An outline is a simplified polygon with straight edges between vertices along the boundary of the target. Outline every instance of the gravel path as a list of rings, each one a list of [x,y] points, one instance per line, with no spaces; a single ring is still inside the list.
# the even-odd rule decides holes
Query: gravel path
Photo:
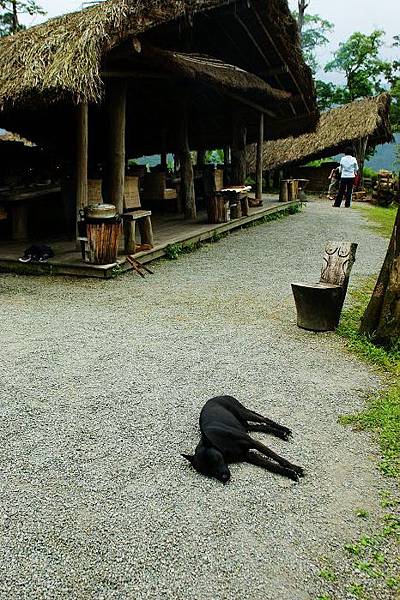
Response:
[[[366,434],[357,434],[337,424],[337,416],[360,409],[366,391],[380,383],[366,366],[344,352],[341,340],[332,334],[313,334],[297,329],[289,282],[317,277],[326,239],[350,239],[360,243],[351,281],[379,270],[388,243],[367,229],[358,211],[338,210],[314,201],[301,214],[234,234],[175,262],[161,261],[155,265],[156,274],[144,281],[130,273],[114,281],[104,281],[0,275],[1,386],[0,515],[0,598],[54,599],[313,600],[318,594],[319,558],[340,547],[364,525],[353,513],[361,505],[373,514],[378,511],[380,478],[375,467],[376,451]],[[264,413],[294,429],[294,440],[289,443],[260,435],[273,448],[307,469],[307,477],[298,484],[246,464],[232,466],[232,480],[227,487],[197,475],[179,455],[193,449],[198,439],[197,419],[202,404],[214,394],[230,393],[258,412]]]

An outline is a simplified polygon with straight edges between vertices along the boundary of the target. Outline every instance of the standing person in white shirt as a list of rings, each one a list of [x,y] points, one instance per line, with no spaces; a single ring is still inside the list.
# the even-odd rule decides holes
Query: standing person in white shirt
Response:
[[[356,158],[352,156],[352,149],[349,147],[345,149],[345,155],[340,162],[340,179],[339,190],[333,207],[340,207],[343,198],[345,195],[345,207],[350,207],[354,182],[357,173],[359,168]]]

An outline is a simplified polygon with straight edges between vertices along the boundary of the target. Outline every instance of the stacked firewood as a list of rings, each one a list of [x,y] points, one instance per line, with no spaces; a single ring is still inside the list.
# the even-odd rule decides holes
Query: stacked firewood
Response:
[[[373,191],[373,198],[379,206],[389,206],[394,201],[399,199],[399,183],[395,174],[389,171],[382,169],[378,173],[376,182]]]

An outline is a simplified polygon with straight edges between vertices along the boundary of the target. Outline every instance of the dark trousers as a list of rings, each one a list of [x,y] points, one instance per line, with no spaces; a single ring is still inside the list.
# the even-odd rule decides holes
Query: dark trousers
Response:
[[[345,206],[348,207],[350,206],[352,195],[354,181],[354,177],[349,178],[341,178],[340,181],[339,190],[335,202],[333,206],[340,207],[342,200],[345,195]]]

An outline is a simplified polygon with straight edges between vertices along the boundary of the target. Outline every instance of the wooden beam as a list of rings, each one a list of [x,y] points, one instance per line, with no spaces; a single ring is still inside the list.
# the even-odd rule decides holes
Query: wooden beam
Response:
[[[253,6],[254,10],[254,13],[259,23],[265,34],[268,38],[275,51],[281,60],[283,64],[287,64],[270,33],[265,26],[257,10]],[[302,92],[302,90],[297,80],[293,75],[293,74],[288,66],[288,73],[291,77],[302,99],[308,113],[311,112]],[[291,108],[294,110],[294,107]]]
[[[107,202],[115,205],[119,213],[123,213],[123,202],[125,178],[125,142],[126,120],[126,86],[124,82],[120,81],[112,81],[107,91],[107,123],[108,127],[107,156],[105,184],[105,194]]]
[[[238,21],[246,32],[253,43],[257,49],[260,55],[263,59],[269,69],[271,65],[267,57],[262,49],[258,43],[255,39],[252,33],[248,27],[240,17],[236,15]],[[268,31],[265,28],[256,10],[254,8],[254,12],[257,18],[263,29],[264,33],[266,33],[268,38],[273,45],[277,52],[282,62],[287,68],[287,72],[291,75],[290,71],[281,55],[278,51],[274,42]],[[293,105],[290,102],[289,105],[294,115],[297,115],[296,111]],[[277,75],[275,75],[276,79],[279,84],[284,89]]]
[[[260,105],[235,93],[225,91],[227,90],[222,90],[220,94],[231,98],[237,102],[250,107],[260,113],[263,113],[267,115],[272,118],[277,118],[276,113],[270,110],[265,108]]]
[[[264,114],[260,112],[259,129],[259,135],[257,143],[256,166],[256,199],[261,200],[262,198],[263,169],[263,156],[264,134]]]
[[[77,106],[77,126],[76,149],[76,211],[77,221],[79,218],[79,213],[88,203],[88,103],[82,103]]]

